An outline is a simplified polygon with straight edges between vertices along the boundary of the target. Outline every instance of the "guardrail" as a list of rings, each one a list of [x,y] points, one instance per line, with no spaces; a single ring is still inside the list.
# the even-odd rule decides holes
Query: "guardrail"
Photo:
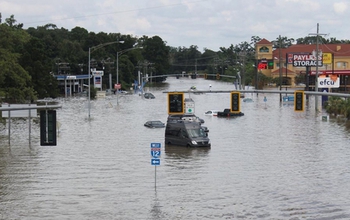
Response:
[[[294,94],[294,91],[299,90],[297,89],[295,90],[194,90],[172,91],[164,91],[163,93],[179,92],[188,93],[230,93],[234,91],[234,92],[247,93],[257,93],[255,94],[263,93],[267,93],[286,94]],[[305,91],[303,90],[305,95],[325,96],[331,96],[344,97],[349,98],[350,96],[350,94],[344,93],[335,93],[323,92]]]
[[[28,118],[29,120],[29,126],[28,124],[29,130],[29,145],[31,142],[31,111],[29,110],[36,109],[40,109],[49,110],[61,108],[63,107],[60,105],[47,105],[47,102],[46,105],[34,106],[30,106],[28,103],[28,106],[22,106],[10,107],[12,106],[4,107],[0,107],[0,112],[8,112],[8,142],[10,146],[10,142],[11,138],[10,139],[11,131],[11,111],[28,110],[28,117],[24,116],[19,118]]]

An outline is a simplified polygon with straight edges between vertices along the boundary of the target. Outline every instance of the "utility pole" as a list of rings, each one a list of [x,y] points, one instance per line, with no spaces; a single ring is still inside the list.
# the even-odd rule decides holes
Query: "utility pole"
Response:
[[[318,71],[319,55],[319,35],[321,35],[325,36],[327,34],[320,34],[319,31],[319,23],[317,23],[317,31],[316,35],[315,33],[308,34],[316,36],[316,69],[315,86],[315,92],[318,92],[318,75],[319,75]],[[318,96],[315,96],[315,111],[318,112]]]
[[[240,90],[245,90],[245,66],[246,56],[247,54],[245,50],[244,50],[240,52],[239,51],[239,55],[241,62],[241,71],[242,71],[240,75],[242,77],[240,78],[242,83],[243,83],[243,86],[240,82]]]
[[[282,44],[281,39],[281,35],[279,35],[279,61],[278,59],[279,63],[279,69],[280,85],[280,92],[282,89],[282,67],[281,50]],[[280,102],[282,102],[282,93],[280,93]],[[287,69],[287,66],[286,67]]]

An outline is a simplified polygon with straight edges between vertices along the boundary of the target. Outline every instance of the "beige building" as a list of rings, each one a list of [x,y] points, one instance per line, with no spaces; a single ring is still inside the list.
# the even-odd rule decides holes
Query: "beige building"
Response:
[[[258,61],[258,71],[263,74],[269,77],[282,79],[282,87],[296,87],[305,84],[310,90],[314,90],[315,85],[316,67],[316,61],[319,61],[318,70],[319,77],[320,76],[338,75],[340,81],[340,85],[339,89],[334,89],[331,91],[350,91],[350,88],[348,80],[350,73],[350,44],[318,44],[319,52],[316,53],[317,44],[305,45],[301,44],[293,45],[287,48],[279,49],[273,49],[273,44],[264,38],[255,45],[256,53],[256,58]],[[301,84],[300,79],[305,76],[305,80]],[[315,59],[315,55],[319,55],[319,60]],[[299,82],[295,79],[299,76]]]

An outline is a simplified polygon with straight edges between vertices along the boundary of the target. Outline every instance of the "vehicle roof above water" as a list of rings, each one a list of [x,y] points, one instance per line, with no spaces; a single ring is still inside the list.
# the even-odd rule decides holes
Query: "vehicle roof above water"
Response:
[[[169,115],[167,121],[179,120],[192,121],[202,123],[202,124],[206,122],[205,121],[194,114],[190,113],[187,113],[183,114],[179,114]]]
[[[185,113],[183,114],[172,114],[167,117],[196,117],[196,115],[192,113]]]
[[[183,127],[196,129],[194,128],[200,128],[202,127],[200,123],[192,121],[187,121],[180,120],[176,121],[171,121],[167,123],[167,128],[170,127]]]

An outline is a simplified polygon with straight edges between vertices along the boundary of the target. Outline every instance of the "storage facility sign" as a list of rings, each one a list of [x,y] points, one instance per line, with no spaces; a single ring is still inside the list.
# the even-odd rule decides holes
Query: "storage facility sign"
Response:
[[[296,67],[310,67],[323,66],[323,58],[321,53],[318,57],[318,61],[316,58],[317,57],[311,54],[293,54],[293,66]]]

